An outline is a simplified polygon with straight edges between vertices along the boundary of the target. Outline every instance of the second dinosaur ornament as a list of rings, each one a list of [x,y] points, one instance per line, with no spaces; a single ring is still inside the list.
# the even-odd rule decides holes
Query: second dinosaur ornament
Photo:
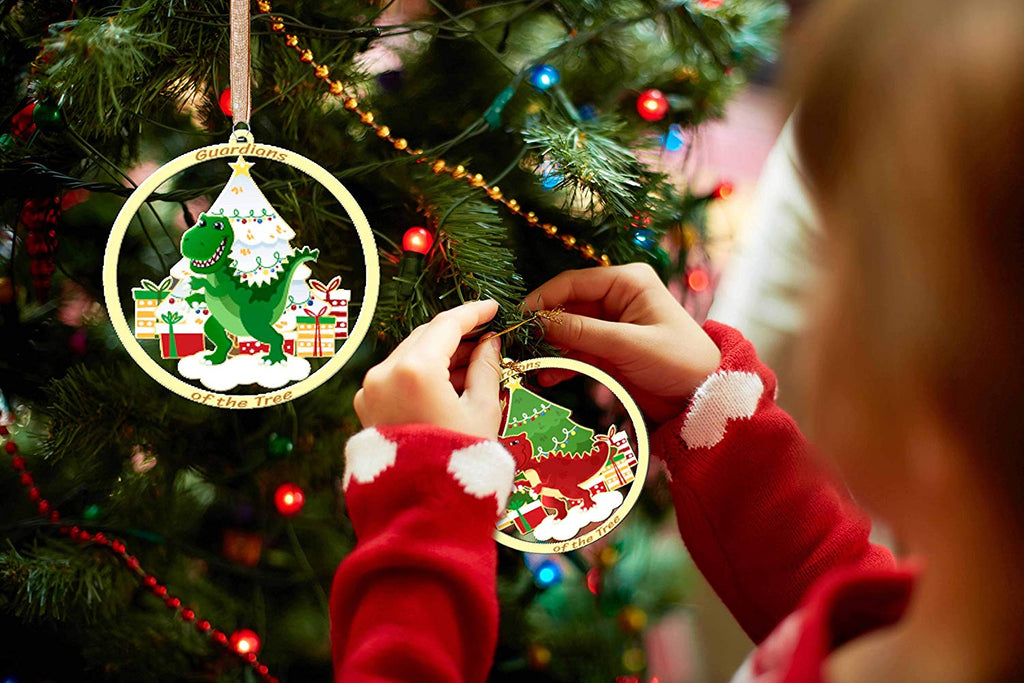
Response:
[[[581,362],[562,358],[541,358],[519,363],[507,362],[502,383],[503,416],[499,439],[515,460],[516,474],[506,513],[497,521],[496,540],[504,545],[534,553],[555,553],[576,550],[611,532],[624,519],[640,495],[648,468],[648,439],[640,411],[623,387],[603,371]],[[537,387],[533,380],[537,372],[548,369],[569,370],[590,379],[590,390],[575,396],[589,401],[594,391],[614,398],[623,408],[609,411],[602,427],[581,425],[582,417],[550,398],[558,389]]]

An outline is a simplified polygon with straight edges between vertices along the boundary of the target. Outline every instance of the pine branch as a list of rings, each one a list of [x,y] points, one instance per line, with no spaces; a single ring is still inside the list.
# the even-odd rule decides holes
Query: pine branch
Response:
[[[545,175],[559,177],[556,189],[565,191],[564,207],[571,212],[582,213],[594,219],[608,214],[624,222],[646,203],[642,195],[641,175],[644,169],[632,151],[614,138],[624,125],[620,121],[603,117],[587,122],[571,122],[545,116],[522,132],[523,138],[546,164]]]
[[[124,115],[123,97],[126,84],[138,82],[144,75],[153,62],[162,58],[172,47],[162,41],[159,34],[143,32],[138,15],[124,12],[109,18],[91,17],[75,22],[64,22],[50,26],[55,35],[43,44],[42,53],[53,57],[47,68],[48,79],[67,113],[84,122],[108,120],[116,129]],[[77,116],[80,103],[94,106],[94,111]],[[87,134],[98,132],[85,128]],[[82,68],[88,62],[92,67]]]
[[[111,618],[126,607],[133,591],[134,581],[111,554],[102,550],[63,543],[52,542],[36,544],[28,550],[18,551],[10,542],[0,555],[0,608],[30,622],[48,621],[71,622],[89,625]]]
[[[392,343],[397,343],[415,327],[428,321],[441,311],[471,300],[489,298],[499,302],[500,312],[494,325],[503,325],[507,316],[515,316],[525,292],[521,277],[516,273],[513,252],[504,245],[507,238],[506,229],[494,205],[479,198],[479,194],[453,178],[434,175],[427,169],[417,169],[417,175],[411,180],[409,191],[418,198],[418,210],[436,232],[436,245],[423,271],[415,281],[395,277],[392,285],[382,292],[377,318],[384,336]],[[438,292],[437,296],[426,296],[427,291]],[[403,297],[403,289],[412,292]],[[394,267],[387,263],[388,270]]]

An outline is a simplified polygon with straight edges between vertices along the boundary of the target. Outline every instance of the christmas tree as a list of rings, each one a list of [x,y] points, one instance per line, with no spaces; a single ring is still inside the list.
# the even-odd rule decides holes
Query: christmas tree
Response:
[[[506,386],[508,391],[506,417],[501,434],[506,435],[526,431],[535,449],[535,456],[539,458],[547,457],[553,453],[580,454],[589,451],[593,445],[594,431],[584,427],[571,420],[571,411],[546,399],[524,387],[518,380],[514,379]]]
[[[98,2],[91,0],[11,0],[0,4],[0,80],[4,117],[0,125],[0,384],[6,461],[0,463],[0,529],[0,678],[31,680],[327,680],[330,676],[326,601],[332,573],[354,543],[340,488],[342,444],[360,427],[350,403],[366,369],[419,324],[467,299],[494,298],[501,307],[495,330],[520,322],[524,293],[564,269],[639,261],[653,264],[667,280],[688,273],[700,244],[704,212],[716,189],[669,182],[658,166],[659,156],[679,162],[702,123],[721,115],[726,101],[771,52],[786,12],[775,0],[555,0],[551,2],[310,3],[303,0],[259,0],[252,6],[252,134],[257,141],[299,151],[330,171],[357,198],[377,234],[384,286],[367,344],[332,381],[295,402],[242,413],[197,405],[162,390],[127,357],[102,306],[101,264],[107,235],[122,202],[153,168],[186,151],[228,140],[228,10],[225,0]],[[605,681],[616,675],[653,678],[643,644],[647,628],[684,599],[687,584],[683,552],[654,534],[671,504],[654,481],[609,544],[555,559],[543,569],[517,551],[501,550],[502,629],[492,680]],[[120,276],[141,286],[151,320],[136,318],[136,334],[175,330],[175,352],[204,309],[190,302],[180,237],[208,211],[231,211],[223,164],[205,164],[150,195],[122,246]],[[325,290],[342,300],[336,272],[357,292],[359,246],[345,236],[349,218],[312,181],[276,164],[258,162],[259,188],[241,176],[228,179],[264,197],[276,234],[253,232],[232,254],[240,268],[268,281],[293,242],[320,248],[321,280],[297,274],[288,286],[296,307]],[[520,359],[551,353],[528,324],[506,337],[505,355]],[[582,448],[588,439],[581,427],[565,447]]]

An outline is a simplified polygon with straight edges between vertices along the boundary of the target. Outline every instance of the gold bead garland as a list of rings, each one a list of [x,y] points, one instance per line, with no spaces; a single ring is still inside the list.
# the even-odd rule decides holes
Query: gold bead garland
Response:
[[[462,165],[449,166],[443,159],[431,160],[423,156],[423,149],[411,148],[407,139],[393,136],[390,128],[375,121],[373,112],[360,109],[358,98],[345,92],[345,84],[340,81],[330,79],[330,71],[327,65],[317,64],[311,49],[300,47],[297,35],[286,33],[283,17],[271,15],[271,30],[276,33],[283,34],[286,45],[296,51],[301,62],[312,65],[315,76],[326,84],[331,95],[343,98],[344,109],[357,116],[362,124],[374,129],[377,137],[390,143],[394,149],[414,157],[421,157],[418,162],[429,163],[434,174],[447,174],[456,179],[465,179],[471,187],[483,190],[491,200],[506,207],[508,211],[521,217],[531,226],[539,225],[548,237],[558,239],[566,249],[576,251],[585,258],[596,262],[602,266],[611,266],[611,261],[607,254],[598,252],[593,246],[571,235],[559,234],[559,229],[552,223],[541,223],[534,211],[525,211],[516,199],[505,197],[498,186],[489,186],[481,174],[471,172]],[[270,0],[258,0],[257,5],[260,14],[270,14],[272,10]]]

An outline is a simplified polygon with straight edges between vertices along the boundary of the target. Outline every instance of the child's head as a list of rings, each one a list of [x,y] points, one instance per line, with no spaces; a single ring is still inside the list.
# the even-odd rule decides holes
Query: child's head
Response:
[[[904,487],[921,484],[921,468],[908,453],[922,449],[922,428],[944,449],[966,456],[991,485],[993,495],[1024,510],[1024,131],[1024,4],[1017,0],[829,0],[807,26],[799,56],[797,143],[828,239],[825,282],[819,300],[812,378],[816,391],[818,439],[827,450],[835,452],[861,499],[888,515]]]

